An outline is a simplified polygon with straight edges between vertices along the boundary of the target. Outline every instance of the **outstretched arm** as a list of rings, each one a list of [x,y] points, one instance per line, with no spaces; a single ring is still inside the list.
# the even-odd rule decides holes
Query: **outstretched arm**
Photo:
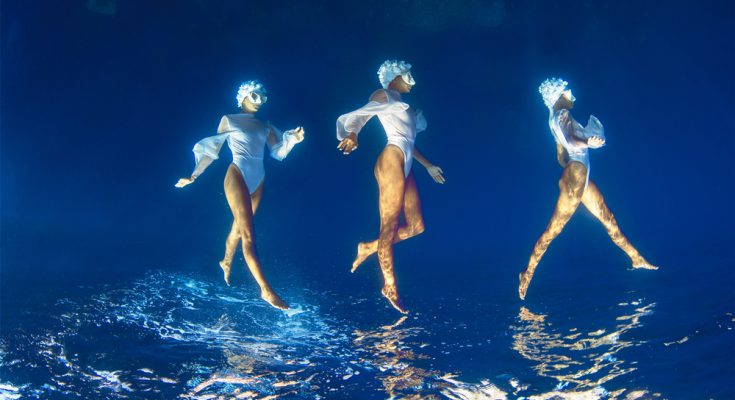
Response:
[[[443,175],[443,170],[439,167],[432,164],[426,158],[419,150],[417,147],[414,147],[413,158],[426,168],[431,177],[438,183],[442,184],[446,181]]]
[[[271,152],[271,156],[277,160],[281,161],[288,155],[295,145],[304,140],[304,135],[305,133],[303,127],[299,127],[282,133],[276,128],[270,125],[270,131],[267,138],[267,144]]]
[[[344,153],[343,154],[347,155],[358,148],[358,140],[357,136],[359,132],[365,125],[375,114],[367,111],[362,113],[359,111],[370,107],[372,105],[381,105],[388,102],[388,98],[387,93],[383,90],[377,90],[371,95],[369,103],[360,109],[342,116],[338,119],[338,138],[340,141],[337,148]]]
[[[174,187],[181,188],[190,184],[194,182],[199,175],[215,160],[205,155],[200,159],[190,177],[186,178],[180,178]]]
[[[212,162],[218,158],[218,154],[222,146],[227,139],[230,130],[228,117],[223,115],[218,130],[218,135],[206,138],[200,141],[194,146],[193,151],[195,155],[196,166],[190,177],[179,179],[174,187],[181,188],[194,182],[195,180]]]

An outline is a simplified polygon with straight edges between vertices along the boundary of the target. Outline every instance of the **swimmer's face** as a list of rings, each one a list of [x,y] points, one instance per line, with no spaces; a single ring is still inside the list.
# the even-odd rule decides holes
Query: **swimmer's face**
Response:
[[[397,75],[390,84],[388,88],[395,90],[400,93],[409,93],[414,85],[410,84],[406,81],[409,78],[406,78],[402,75]],[[409,82],[413,82],[413,78],[409,79]],[[410,73],[404,75],[410,76]]]
[[[243,101],[241,105],[243,110],[244,111],[248,113],[256,113],[262,105],[264,103],[257,103],[253,102],[250,98],[250,95],[243,100]]]
[[[576,100],[571,91],[572,90],[565,90],[555,104],[555,108],[562,109],[572,109]]]
[[[573,108],[574,103],[576,99],[573,95],[571,90],[565,90],[562,95],[562,97],[566,100],[568,104],[568,108]]]

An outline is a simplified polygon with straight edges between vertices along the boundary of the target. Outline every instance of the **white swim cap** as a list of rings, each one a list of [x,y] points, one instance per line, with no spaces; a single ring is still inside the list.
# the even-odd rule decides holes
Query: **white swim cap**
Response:
[[[243,82],[240,86],[236,98],[238,107],[242,107],[242,103],[245,98],[250,98],[251,102],[255,104],[262,104],[267,101],[266,90],[262,84],[256,80],[249,80],[251,81]]]
[[[387,89],[391,82],[399,75],[405,75],[403,78],[406,83],[411,85],[415,84],[415,82],[410,74],[410,70],[412,66],[404,61],[392,60],[386,60],[380,67],[378,71],[378,75],[380,82],[384,89]]]
[[[541,95],[547,108],[552,109],[555,104],[558,100],[567,90],[568,82],[558,78],[551,78],[545,80],[539,87],[539,92]],[[576,100],[569,90],[569,99],[572,101]]]

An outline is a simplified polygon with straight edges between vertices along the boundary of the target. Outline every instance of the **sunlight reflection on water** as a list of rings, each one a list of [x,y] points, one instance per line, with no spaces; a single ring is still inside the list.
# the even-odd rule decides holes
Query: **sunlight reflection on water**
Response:
[[[526,359],[534,363],[534,369],[539,376],[552,378],[558,381],[556,392],[566,389],[585,393],[584,398],[591,396],[616,398],[627,391],[624,389],[609,393],[603,389],[602,385],[622,375],[628,374],[636,370],[635,362],[626,362],[619,353],[626,348],[640,345],[644,343],[624,339],[625,334],[631,330],[641,326],[641,318],[652,314],[656,303],[642,304],[640,300],[629,303],[621,303],[614,327],[609,329],[603,328],[585,333],[576,327],[560,328],[548,321],[546,315],[535,313],[524,307],[520,309],[517,320],[517,325],[510,327],[513,331],[513,349]],[[532,398],[550,398],[544,396]]]

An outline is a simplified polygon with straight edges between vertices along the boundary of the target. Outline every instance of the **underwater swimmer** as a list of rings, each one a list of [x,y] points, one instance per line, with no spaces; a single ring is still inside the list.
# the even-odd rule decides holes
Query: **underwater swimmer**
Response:
[[[426,129],[426,121],[421,112],[416,112],[406,103],[401,101],[401,95],[410,92],[415,83],[410,71],[411,65],[401,61],[388,61],[383,62],[378,72],[379,79],[383,87],[372,94],[368,103],[359,109],[340,116],[337,122],[337,137],[340,142],[337,148],[347,155],[358,148],[357,135],[372,116],[378,117],[387,135],[387,145],[379,156],[374,168],[374,172],[379,188],[380,231],[378,240],[358,244],[357,256],[352,265],[353,273],[367,257],[377,252],[384,279],[382,294],[400,313],[407,313],[399,297],[395,280],[393,260],[393,244],[420,234],[425,230],[417,187],[411,168],[414,159],[424,166],[433,179],[438,183],[445,183],[442,169],[430,163],[414,145],[417,133]],[[405,225],[398,227],[401,210],[405,217]]]
[[[607,206],[600,191],[593,181],[589,180],[589,161],[588,150],[602,147],[605,143],[603,125],[592,115],[586,127],[574,120],[569,112],[573,107],[575,98],[567,87],[567,82],[560,79],[552,78],[543,82],[539,88],[544,101],[550,112],[549,124],[557,145],[557,159],[564,169],[559,182],[560,193],[554,212],[546,229],[536,243],[525,271],[520,274],[520,282],[518,290],[520,298],[524,299],[536,267],[552,241],[558,236],[581,202],[605,227],[612,241],[630,257],[634,269],[658,269],[647,261],[632,245],[621,231],[612,213]]]
[[[234,218],[231,230],[227,239],[224,258],[220,263],[226,284],[230,284],[231,265],[238,243],[242,242],[242,248],[247,266],[261,289],[261,297],[275,308],[288,309],[288,305],[277,295],[264,276],[256,250],[253,219],[261,199],[265,172],[263,163],[264,149],[267,144],[272,157],[280,161],[286,157],[296,144],[304,140],[304,129],[300,127],[282,133],[272,125],[258,120],[255,115],[262,105],[267,101],[266,92],[262,84],[256,81],[249,81],[241,84],[236,99],[242,113],[223,116],[218,129],[218,135],[206,138],[197,143],[194,148],[196,166],[190,178],[181,178],[175,186],[181,188],[191,183],[216,159],[223,144],[226,140],[233,156],[233,160],[228,169],[224,182],[225,194]]]

